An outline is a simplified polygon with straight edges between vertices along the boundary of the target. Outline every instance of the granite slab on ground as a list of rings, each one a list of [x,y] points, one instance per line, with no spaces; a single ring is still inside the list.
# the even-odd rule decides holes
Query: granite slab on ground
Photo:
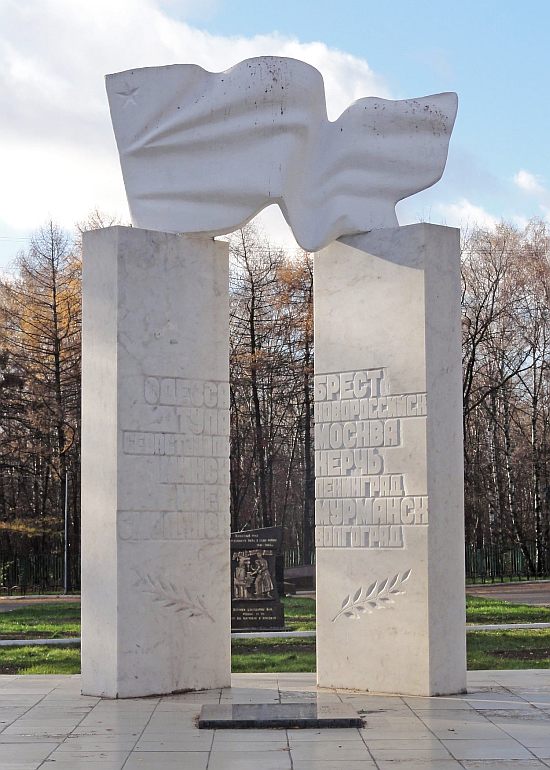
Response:
[[[202,729],[301,728],[354,728],[363,727],[364,723],[358,713],[350,706],[340,703],[322,703],[315,699],[310,701],[281,703],[206,704],[202,707],[197,726]]]

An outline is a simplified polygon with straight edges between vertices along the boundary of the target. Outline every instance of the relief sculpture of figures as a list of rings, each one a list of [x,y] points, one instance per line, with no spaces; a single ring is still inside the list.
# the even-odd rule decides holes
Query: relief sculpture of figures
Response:
[[[436,183],[442,175],[457,109],[456,93],[444,93],[397,102],[369,96],[353,103],[332,123],[327,116],[323,78],[315,68],[295,59],[265,56],[246,60],[224,72],[212,73],[192,64],[136,69],[107,76],[107,92],[133,224],[140,228],[170,232],[224,234],[239,228],[269,204],[278,204],[300,247],[314,252],[341,237],[397,225],[396,202]]]
[[[233,593],[235,599],[244,599],[248,598],[247,573],[247,564],[249,564],[250,560],[247,556],[241,553],[236,553],[233,558],[238,562],[234,572],[233,585]]]
[[[260,550],[254,550],[234,553],[233,560],[237,562],[233,575],[233,597],[240,600],[269,599],[273,598],[272,593],[274,586],[265,552]]]
[[[274,587],[268,566],[268,563],[264,556],[263,552],[258,552],[256,559],[255,592],[256,597],[261,598],[271,598],[271,593]]]

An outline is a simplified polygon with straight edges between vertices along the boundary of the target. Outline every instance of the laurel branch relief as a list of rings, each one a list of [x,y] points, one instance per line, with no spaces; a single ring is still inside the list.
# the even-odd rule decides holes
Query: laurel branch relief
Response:
[[[341,617],[353,619],[359,619],[362,615],[369,614],[376,610],[388,608],[395,603],[394,597],[406,593],[403,587],[411,576],[412,570],[408,569],[391,577],[374,582],[366,589],[359,587],[354,594],[349,594],[343,601],[340,610],[332,620],[334,622]]]

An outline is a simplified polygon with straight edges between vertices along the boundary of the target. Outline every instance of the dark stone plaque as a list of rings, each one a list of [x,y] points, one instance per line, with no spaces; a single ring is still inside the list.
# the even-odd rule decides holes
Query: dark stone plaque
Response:
[[[276,562],[282,546],[282,527],[272,527],[231,533],[231,562],[232,630],[271,630],[284,628],[284,611],[278,592],[276,574]]]
[[[352,707],[342,703],[319,703],[315,701],[256,704],[206,704],[202,706],[198,724],[199,729],[286,728],[334,728],[345,727],[356,728],[364,726],[364,721]]]

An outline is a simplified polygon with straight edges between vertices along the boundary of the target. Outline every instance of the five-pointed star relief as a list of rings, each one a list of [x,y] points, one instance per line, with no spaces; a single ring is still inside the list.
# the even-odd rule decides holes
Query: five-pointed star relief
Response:
[[[135,97],[139,89],[137,86],[132,88],[126,81],[124,90],[115,92],[116,94],[125,100],[123,106],[126,107],[130,103],[135,105],[136,101]]]

